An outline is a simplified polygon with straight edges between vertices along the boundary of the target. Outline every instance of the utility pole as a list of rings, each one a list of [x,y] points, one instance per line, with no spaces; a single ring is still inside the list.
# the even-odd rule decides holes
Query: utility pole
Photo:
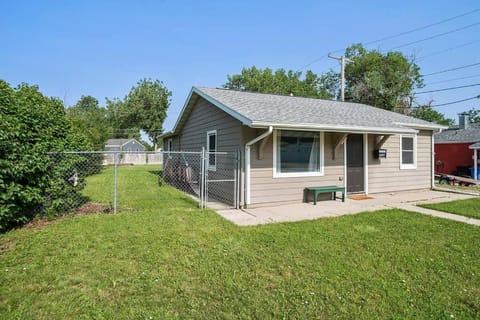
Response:
[[[346,62],[352,62],[354,61],[343,56],[339,57],[333,56],[333,55],[329,53],[328,56],[330,58],[340,61],[341,65],[341,101],[345,101],[345,66]]]

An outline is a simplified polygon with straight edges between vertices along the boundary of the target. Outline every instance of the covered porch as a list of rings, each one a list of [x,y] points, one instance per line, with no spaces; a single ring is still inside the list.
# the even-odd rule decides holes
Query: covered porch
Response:
[[[469,149],[472,149],[474,153],[473,156],[473,179],[475,180],[479,180],[479,165],[478,167],[479,157],[478,152],[480,149],[480,142],[478,142],[469,146]]]

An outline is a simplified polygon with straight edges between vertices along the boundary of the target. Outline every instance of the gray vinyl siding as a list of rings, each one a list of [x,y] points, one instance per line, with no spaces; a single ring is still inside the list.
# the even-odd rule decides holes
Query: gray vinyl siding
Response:
[[[241,134],[242,126],[240,122],[202,98],[199,98],[193,107],[191,112],[186,121],[182,131],[179,135],[174,138],[173,143],[175,145],[174,150],[187,151],[201,151],[203,147],[207,148],[207,132],[216,130],[217,136],[217,144],[216,148],[217,152],[229,152],[228,156],[220,154],[216,156],[216,171],[208,171],[208,180],[226,180],[234,178],[234,152],[240,151]],[[209,193],[209,197],[224,202],[232,204],[234,189],[233,182],[210,182],[208,187]]]
[[[168,151],[168,142],[171,138],[172,143],[170,152],[171,151],[180,151],[180,141],[179,136],[171,136],[168,138],[163,139],[163,149],[164,151]]]
[[[431,188],[431,169],[432,157],[431,132],[427,131],[420,131],[417,135],[417,165],[416,169],[400,169],[400,135],[392,135],[384,144],[382,148],[387,150],[387,159],[374,159],[372,155],[375,145],[375,136],[369,136],[368,142],[369,150],[369,166],[368,171],[369,189],[369,193],[390,192],[408,190]]]
[[[206,135],[208,131],[217,130],[217,151],[222,152],[239,150],[241,138],[241,123],[226,113],[221,111],[204,99],[200,98],[194,106],[179,136],[179,148],[183,151],[201,151],[202,147],[206,147],[207,136]]]
[[[344,147],[340,146],[336,155],[336,160],[332,159],[333,151],[333,142],[335,135],[331,133],[325,133],[324,140],[324,176],[310,177],[289,177],[273,178],[273,135],[270,135],[264,149],[264,157],[260,161],[258,158],[258,147],[260,143],[251,148],[251,206],[261,206],[262,204],[288,202],[302,202],[303,196],[303,188],[310,186],[335,185],[343,185],[344,181]],[[244,133],[250,140],[262,133],[262,130],[258,131],[251,129],[245,129]]]

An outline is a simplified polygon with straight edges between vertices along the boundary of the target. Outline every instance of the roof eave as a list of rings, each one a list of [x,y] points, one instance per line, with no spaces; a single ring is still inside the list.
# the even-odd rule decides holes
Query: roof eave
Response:
[[[450,128],[447,126],[445,126],[437,124],[432,123],[430,124],[425,124],[409,123],[405,123],[397,122],[399,123],[395,123],[395,124],[406,127],[422,130],[426,130],[439,131],[444,130]]]
[[[167,132],[162,134],[158,136],[158,138],[164,140],[162,139],[169,138],[176,135],[173,131],[169,131]]]
[[[217,100],[203,92],[199,89],[193,86],[192,90],[201,97],[219,108],[234,118],[238,120],[243,124],[249,126],[253,125],[252,124],[252,120],[246,117],[240,113],[234,110]]]
[[[387,134],[408,134],[417,133],[418,130],[408,128],[380,127],[352,126],[346,126],[323,124],[299,124],[277,123],[271,123],[253,122],[252,125],[253,128],[266,128],[272,126],[276,129],[287,129],[310,130],[314,130],[334,132],[351,133],[364,133]]]
[[[188,106],[195,88],[196,87],[192,87],[184,104],[175,124],[173,128],[170,132],[173,134],[173,133],[177,132],[177,130],[185,112]],[[162,136],[163,138],[163,135]]]
[[[127,144],[133,140],[138,142],[136,139],[132,138],[130,139],[129,139],[125,142],[122,144],[121,143],[121,147],[122,147]]]
[[[194,93],[212,104],[228,114],[234,118],[238,120],[243,124],[248,126],[252,126],[252,121],[243,115],[235,111],[219,101],[201,91],[202,90],[194,86],[191,89],[184,105],[176,122],[174,127],[171,132],[173,134],[177,134],[183,119],[185,113],[190,106],[190,101]]]

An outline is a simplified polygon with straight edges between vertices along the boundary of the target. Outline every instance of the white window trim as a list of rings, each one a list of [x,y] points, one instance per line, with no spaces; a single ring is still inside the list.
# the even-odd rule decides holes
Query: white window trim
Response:
[[[313,177],[324,176],[324,132],[319,132],[319,138],[320,138],[319,142],[320,146],[319,163],[319,167],[320,167],[318,172],[297,172],[281,173],[277,172],[277,144],[278,130],[274,130],[273,135],[273,178],[278,178],[301,177]],[[302,131],[300,130],[285,130],[288,131]]]
[[[413,134],[403,134],[405,135],[400,135],[400,169],[403,170],[408,170],[417,169],[417,135]],[[413,138],[413,164],[403,164],[403,158],[402,160],[403,154],[403,150],[402,141],[404,137],[408,137]]]
[[[214,152],[217,152],[218,148],[218,141],[217,134],[217,130],[210,130],[212,131],[207,131],[206,137],[207,141],[206,145],[207,147],[206,149],[207,153],[210,152],[210,142],[209,144],[210,139],[209,139],[211,135],[214,135],[215,137],[215,148]],[[208,168],[209,171],[216,171],[216,162],[217,164],[216,154],[214,155],[215,159],[215,165],[210,165],[209,157],[207,160]]]

